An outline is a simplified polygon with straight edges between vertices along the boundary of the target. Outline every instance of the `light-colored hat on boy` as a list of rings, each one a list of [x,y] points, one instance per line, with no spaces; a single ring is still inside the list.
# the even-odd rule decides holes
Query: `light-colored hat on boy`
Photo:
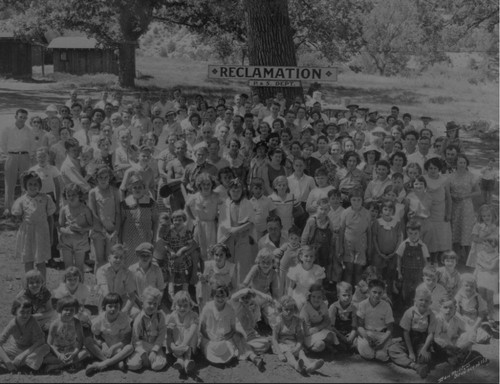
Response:
[[[154,246],[151,243],[147,242],[143,242],[135,248],[135,251],[136,253],[153,255]]]

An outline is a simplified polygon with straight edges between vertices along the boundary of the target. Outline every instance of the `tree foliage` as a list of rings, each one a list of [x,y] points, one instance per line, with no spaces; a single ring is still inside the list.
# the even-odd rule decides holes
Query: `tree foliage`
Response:
[[[358,53],[363,45],[363,17],[371,11],[373,5],[370,0],[290,0],[290,15],[295,34],[294,39],[297,46],[304,44],[313,47],[319,51],[331,62],[345,62]]]
[[[154,19],[163,22],[186,26],[191,30],[199,33],[207,37],[227,36],[229,35],[237,42],[246,42],[247,35],[242,0],[162,0],[162,6],[155,10]]]
[[[364,48],[381,75],[389,75],[397,73],[405,67],[412,53],[418,50],[419,45],[424,37],[423,31],[418,21],[418,10],[416,4],[411,0],[385,0],[377,3],[371,12],[364,17],[363,24],[363,30]]]
[[[379,73],[386,75],[397,73],[404,69],[409,58],[413,57],[423,66],[445,59],[445,51],[450,50],[472,49],[478,45],[490,56],[498,57],[498,29],[499,3],[495,0],[284,0],[288,6],[291,24],[290,32],[296,48],[302,45],[320,52],[330,62],[347,62],[361,53],[368,56]],[[222,61],[238,53],[243,63],[248,52],[248,28],[246,4],[248,0],[54,0],[0,0],[0,17],[4,19],[10,18],[10,30],[25,38],[41,42],[46,31],[80,30],[95,38],[104,45],[123,50],[124,44],[135,45],[138,39],[148,28],[152,20],[185,26],[199,35],[203,42],[212,45]],[[279,0],[269,0],[270,4]]]
[[[465,34],[472,29],[479,27],[482,27],[492,33],[499,22],[499,2],[496,0],[455,0],[451,5],[452,16],[450,20],[451,24],[463,26],[462,27]]]

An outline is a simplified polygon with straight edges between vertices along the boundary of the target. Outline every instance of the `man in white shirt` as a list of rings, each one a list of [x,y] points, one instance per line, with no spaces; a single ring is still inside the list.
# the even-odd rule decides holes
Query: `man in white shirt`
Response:
[[[209,106],[206,111],[203,127],[209,127],[212,131],[214,133],[217,125],[217,115],[214,107],[213,106]]]
[[[82,112],[83,108],[81,104],[79,103],[74,103],[70,106],[71,112],[71,116],[73,120],[74,125],[73,130],[75,132],[81,130],[82,128],[80,120],[82,116]]]
[[[153,104],[151,113],[154,110],[152,109],[159,108],[161,117],[165,117],[167,112],[174,109],[174,103],[168,100],[168,93],[166,90],[162,90],[160,94],[160,98],[159,101],[154,104]]]
[[[255,116],[260,116],[261,112],[262,109],[265,108],[263,104],[260,102],[260,98],[258,94],[253,94],[252,97],[252,106],[251,113]]]
[[[177,111],[177,115],[176,120],[180,123],[182,131],[183,133],[189,127],[191,127],[191,122],[190,124],[187,111],[187,107],[183,106],[180,106]]]
[[[0,138],[1,151],[7,156],[4,168],[5,200],[5,205],[4,216],[10,215],[10,210],[14,201],[16,184],[18,179],[21,174],[29,169],[31,165],[31,156],[33,156],[36,146],[34,135],[31,129],[25,125],[29,113],[24,109],[17,109],[15,116],[15,125],[6,127],[1,133]]]
[[[82,101],[78,100],[78,93],[76,89],[74,89],[70,91],[70,99],[66,101],[65,106],[71,108],[73,104],[78,103],[82,104]]]
[[[268,116],[271,115],[271,108],[274,101],[274,99],[272,98],[267,98],[266,101],[266,105],[261,108],[259,112],[258,119],[260,121],[261,121]]]
[[[220,156],[221,151],[220,144],[218,139],[214,137],[207,139],[208,153],[207,162],[215,166],[219,170],[225,167],[229,167],[230,165],[228,161]]]
[[[263,119],[262,121],[268,123],[271,128],[272,126],[272,122],[273,124],[274,120],[279,119],[283,121],[284,124],[287,121],[281,116],[279,116],[279,114],[281,106],[278,102],[273,102],[272,106],[271,107],[271,114]]]
[[[82,117],[82,118],[80,122],[81,126],[81,129],[74,133],[73,137],[78,141],[81,146],[90,145],[90,140],[89,131],[91,123],[91,121],[89,117],[86,116]]]
[[[100,109],[104,110],[105,106],[108,101],[108,92],[107,90],[103,90],[101,94],[101,100],[97,102],[94,106],[94,109]]]
[[[430,139],[427,137],[421,137],[418,142],[418,150],[413,153],[407,157],[409,163],[413,162],[419,164],[423,171],[425,162],[429,159],[438,156],[435,154],[429,152],[430,148]]]
[[[418,138],[418,133],[415,131],[409,131],[404,135],[404,139],[405,153],[408,157],[417,151],[416,147]]]
[[[230,130],[229,134],[228,141],[234,138],[241,140],[243,131],[243,117],[239,115],[235,115],[233,118],[233,125]]]
[[[242,99],[242,95],[236,95],[234,99],[235,103],[235,104],[233,107],[233,112],[236,116],[237,115],[243,116],[245,112],[244,106],[243,101],[244,103],[244,96]]]
[[[308,197],[312,190],[316,188],[316,185],[313,177],[309,176],[304,173],[306,166],[304,159],[300,157],[295,157],[293,164],[294,172],[287,178],[290,191],[298,202],[299,201],[303,208],[305,213],[300,217],[295,217],[295,224],[300,228],[304,226],[308,216],[305,209]]]
[[[216,125],[215,134],[218,135],[219,133],[219,128],[223,126],[227,127],[231,131],[233,118],[234,113],[232,108],[227,108],[224,113],[224,117],[223,120]]]

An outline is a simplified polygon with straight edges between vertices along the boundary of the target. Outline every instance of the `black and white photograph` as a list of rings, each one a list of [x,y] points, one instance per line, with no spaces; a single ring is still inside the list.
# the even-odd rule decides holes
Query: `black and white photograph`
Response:
[[[209,383],[291,382],[306,383],[499,383],[499,1],[489,0],[0,0],[0,383],[158,382]]]

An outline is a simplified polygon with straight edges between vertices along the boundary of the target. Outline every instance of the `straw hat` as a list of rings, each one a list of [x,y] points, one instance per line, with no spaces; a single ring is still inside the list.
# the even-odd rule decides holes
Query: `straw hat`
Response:
[[[237,352],[234,346],[234,344],[226,340],[221,341],[209,341],[205,347],[206,350],[205,353],[207,360],[215,364],[225,364],[237,356]]]

